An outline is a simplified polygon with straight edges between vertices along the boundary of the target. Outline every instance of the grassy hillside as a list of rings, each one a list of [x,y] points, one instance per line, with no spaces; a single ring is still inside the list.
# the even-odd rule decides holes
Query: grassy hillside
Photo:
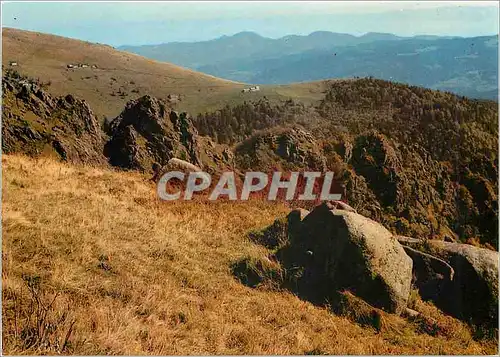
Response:
[[[107,45],[95,44],[47,34],[3,28],[2,33],[4,70],[12,60],[18,64],[14,69],[27,76],[37,78],[49,84],[48,89],[51,94],[58,96],[70,93],[76,97],[87,101],[98,116],[116,117],[127,102],[147,94],[164,99],[169,95],[180,95],[180,101],[175,105],[179,109],[194,114],[208,110],[213,110],[229,103],[239,103],[249,99],[253,100],[266,96],[270,99],[280,99],[290,97],[312,101],[321,100],[324,82],[286,86],[272,86],[264,88],[258,93],[241,93],[244,84],[221,79],[166,63],[155,61],[133,54],[117,50]],[[67,69],[67,64],[89,64],[88,68]]]
[[[2,253],[3,347],[6,354],[126,354],[182,355],[193,354],[476,354],[495,354],[498,346],[493,340],[473,340],[473,332],[461,322],[441,314],[432,306],[415,298],[415,308],[424,317],[413,320],[382,313],[377,329],[366,325],[366,317],[358,306],[344,316],[335,315],[327,309],[313,306],[288,293],[265,288],[251,289],[240,284],[230,273],[231,264],[247,255],[259,259],[268,252],[262,247],[254,244],[246,237],[249,230],[263,227],[288,210],[285,206],[257,201],[246,203],[162,203],[157,200],[153,184],[139,173],[122,173],[89,167],[71,166],[49,159],[32,159],[16,155],[4,155],[2,159],[2,220],[3,228]]]

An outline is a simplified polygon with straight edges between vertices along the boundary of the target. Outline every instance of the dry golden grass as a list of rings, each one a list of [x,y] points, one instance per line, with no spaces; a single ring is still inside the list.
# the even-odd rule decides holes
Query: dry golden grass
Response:
[[[87,101],[97,114],[114,117],[120,113],[127,101],[148,94],[165,99],[169,94],[181,94],[186,96],[185,101],[188,107],[193,104],[195,95],[208,100],[217,93],[222,95],[229,91],[239,91],[243,85],[179,67],[172,64],[152,60],[133,54],[116,50],[110,46],[96,44],[52,35],[6,28],[2,28],[2,37],[3,63],[8,67],[9,61],[18,61],[18,66],[13,68],[30,77],[40,78],[43,82],[50,82],[49,91],[55,95],[65,95],[69,93]],[[98,68],[90,68],[67,69],[67,65],[79,63],[97,65]],[[119,96],[118,91],[127,93],[124,97]]]
[[[61,96],[69,93],[87,101],[98,116],[115,117],[121,112],[128,101],[147,94],[164,99],[170,94],[180,94],[183,100],[176,105],[178,110],[184,110],[195,116],[201,112],[215,110],[227,104],[240,103],[246,100],[256,100],[265,96],[271,100],[294,98],[310,103],[320,100],[326,87],[325,82],[300,83],[284,86],[264,86],[260,92],[241,94],[244,84],[222,79],[190,70],[168,63],[152,60],[130,53],[117,50],[109,46],[97,44],[42,33],[2,28],[2,55],[5,68],[9,68],[9,61],[18,61],[18,67],[12,67],[24,75],[52,83],[47,88],[52,95]],[[66,69],[67,64],[85,63],[99,66],[97,68]],[[118,93],[126,93],[122,97]]]
[[[421,324],[386,314],[380,330],[358,324],[348,317],[338,316],[328,310],[300,300],[290,293],[242,286],[231,274],[230,265],[245,256],[261,257],[267,253],[265,249],[250,242],[246,235],[249,230],[263,227],[288,210],[285,206],[263,202],[237,203],[161,202],[156,199],[154,185],[140,174],[117,172],[98,168],[71,166],[53,160],[4,155],[2,189],[3,238],[2,242],[3,346],[6,354],[31,354],[36,353],[95,354],[305,354],[496,354],[495,341],[474,341],[467,326],[434,310],[435,318],[451,323],[453,333],[430,334],[422,332]],[[27,316],[38,317],[47,324],[37,327],[35,319],[28,323]],[[40,309],[30,314],[30,305]]]

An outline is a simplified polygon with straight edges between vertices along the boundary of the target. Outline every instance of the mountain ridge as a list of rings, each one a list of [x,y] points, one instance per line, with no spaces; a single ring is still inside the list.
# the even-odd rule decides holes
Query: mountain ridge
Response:
[[[369,76],[437,89],[451,91],[457,94],[487,99],[499,99],[496,91],[498,80],[497,52],[498,44],[498,35],[471,37],[420,35],[407,38],[386,33],[367,33],[359,36],[325,31],[317,31],[306,35],[289,35],[275,39],[267,38],[253,32],[244,32],[209,41],[199,42],[136,46],[121,46],[120,49],[156,59],[167,61],[219,77],[254,84],[286,84],[334,78],[344,78]],[[338,55],[348,53],[347,58]]]
[[[269,37],[262,35],[255,31],[242,31],[229,35],[223,35],[212,39],[199,41],[175,41],[159,42],[142,45],[137,45],[125,44],[114,46],[113,47],[118,49],[122,49],[130,47],[144,47],[164,45],[175,44],[182,44],[205,43],[213,42],[222,39],[245,37],[251,37],[272,40],[283,40],[291,38],[308,38],[320,35],[324,35],[343,36],[358,39],[383,37],[397,39],[407,39],[414,38],[429,39],[444,38],[448,39],[455,38],[467,38],[462,36],[434,35],[423,34],[411,36],[401,36],[386,32],[367,32],[360,35],[356,35],[342,32],[336,32],[324,30],[318,30],[310,33],[302,35],[300,34],[289,34],[277,37]],[[483,35],[486,36],[495,36],[493,35]],[[482,36],[473,36],[477,38]]]

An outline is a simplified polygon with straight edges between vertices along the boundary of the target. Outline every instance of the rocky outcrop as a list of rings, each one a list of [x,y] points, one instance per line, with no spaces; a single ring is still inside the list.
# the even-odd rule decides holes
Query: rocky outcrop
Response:
[[[364,79],[356,81],[332,84],[318,108],[322,117],[329,119],[329,123],[313,131],[317,140],[323,137],[333,150],[325,153],[328,161],[338,155],[340,160],[344,162],[344,176],[348,201],[357,207],[358,212],[380,222],[392,231],[413,237],[465,242],[474,241],[498,250],[498,108],[497,103],[457,97],[449,93],[440,92],[373,79]]]
[[[461,319],[482,325],[493,326],[498,326],[498,252],[480,248],[465,244],[445,242],[434,240],[423,241],[404,237],[398,237],[400,242],[415,251],[420,252],[420,256],[431,257],[427,259],[440,263],[427,266],[427,271],[420,269],[414,272],[417,276],[417,281],[426,281],[425,275],[442,276],[443,279],[436,290],[429,290],[432,296],[428,296],[443,310]],[[410,254],[414,261],[414,266],[420,266],[418,254]],[[450,275],[450,267],[454,272]]]
[[[199,147],[201,148],[200,153],[200,158],[204,165],[203,170],[211,174],[227,171],[231,171],[238,172],[238,170],[235,166],[234,153],[226,144],[218,144],[208,137],[200,136],[198,138]]]
[[[346,205],[346,209],[334,209],[334,203],[322,204],[310,212],[299,209],[292,211],[287,218],[277,220],[268,228],[250,236],[257,242],[271,249],[277,249],[274,255],[286,272],[284,283],[287,288],[296,292],[300,296],[317,304],[336,301],[340,292],[347,290],[374,306],[383,309],[388,312],[399,313],[404,310],[409,296],[412,276],[412,261],[405,252],[402,247],[389,231],[379,224],[354,212]]]
[[[378,200],[383,206],[392,205],[397,205],[398,198],[398,194],[401,195],[402,167],[401,163],[396,151],[385,136],[375,133],[368,134],[357,137],[355,145],[352,152],[352,164],[358,174],[362,175],[367,181],[369,186],[377,196]]]
[[[406,311],[411,286],[415,287],[423,300],[431,301],[444,312],[476,325],[495,327],[498,323],[498,252],[458,243],[452,243],[435,240],[424,240],[403,236],[394,236],[380,224],[353,211],[352,207],[342,202],[334,201],[324,203],[311,210],[295,209],[286,217],[278,219],[264,230],[251,232],[250,239],[272,250],[272,258],[278,262],[283,271],[281,285],[314,303],[321,304],[327,301],[333,304],[341,300],[339,294],[348,291],[375,307],[395,313]]]
[[[355,143],[351,157],[340,166],[343,172],[342,180],[345,187],[347,200],[357,207],[358,212],[379,222],[398,234],[410,235],[414,237],[466,242],[471,239],[497,249],[498,225],[498,208],[496,169],[485,163],[466,165],[456,167],[447,161],[438,161],[423,147],[414,143],[401,143],[377,131],[361,134],[350,139]],[[338,138],[331,141],[329,146],[336,151],[327,155],[327,160],[338,162],[344,152],[347,139]],[[480,168],[484,173],[478,174],[471,170]]]
[[[43,89],[42,84],[37,81],[22,77],[13,72],[7,72],[3,78],[2,87],[3,91],[2,120],[2,151],[7,154],[21,152],[33,156],[44,154],[53,155],[70,162],[103,165],[107,162],[102,154],[104,142],[104,134],[101,129],[98,119],[85,101],[77,99],[70,95],[64,97],[54,98]]]
[[[110,139],[105,148],[105,154],[113,166],[144,171],[152,171],[153,163],[162,166],[175,157],[180,158],[198,166],[202,166],[199,153],[200,149],[198,145],[197,132],[186,113],[178,113],[172,110],[166,102],[149,96],[145,96],[135,100],[128,102],[123,112],[109,124],[108,132]]]
[[[324,171],[326,167],[325,159],[322,155],[319,145],[311,134],[305,130],[300,128],[282,128],[278,129],[269,129],[256,134],[238,145],[235,150],[235,156],[237,164],[241,169],[268,170],[275,168],[284,169],[295,169],[306,168],[317,171]]]
[[[211,173],[223,171],[234,166],[234,154],[227,146],[214,143],[209,137],[199,137],[187,114],[173,111],[165,101],[147,96],[129,102],[118,117],[110,121],[106,120],[104,129],[86,102],[69,95],[57,98],[51,97],[45,90],[45,85],[36,80],[24,77],[13,71],[5,71],[3,79],[3,108],[2,149],[4,153],[24,153],[32,156],[47,155],[54,155],[64,160],[95,165],[111,165],[127,169],[139,170],[153,173],[155,178],[172,157],[188,162]]]

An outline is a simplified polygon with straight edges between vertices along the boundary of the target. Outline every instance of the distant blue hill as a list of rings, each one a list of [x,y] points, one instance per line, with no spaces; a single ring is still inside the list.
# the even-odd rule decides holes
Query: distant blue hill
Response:
[[[158,60],[170,62],[223,78],[255,84],[284,84],[296,82],[359,76],[369,76],[454,92],[461,95],[489,99],[498,99],[498,36],[488,36],[468,38],[425,35],[412,37],[402,37],[385,33],[370,33],[360,36],[322,31],[316,31],[307,36],[291,35],[276,39],[266,38],[252,32],[242,32],[232,36],[225,36],[209,41],[186,43],[173,43],[139,46],[123,46],[118,49],[131,52]]]

